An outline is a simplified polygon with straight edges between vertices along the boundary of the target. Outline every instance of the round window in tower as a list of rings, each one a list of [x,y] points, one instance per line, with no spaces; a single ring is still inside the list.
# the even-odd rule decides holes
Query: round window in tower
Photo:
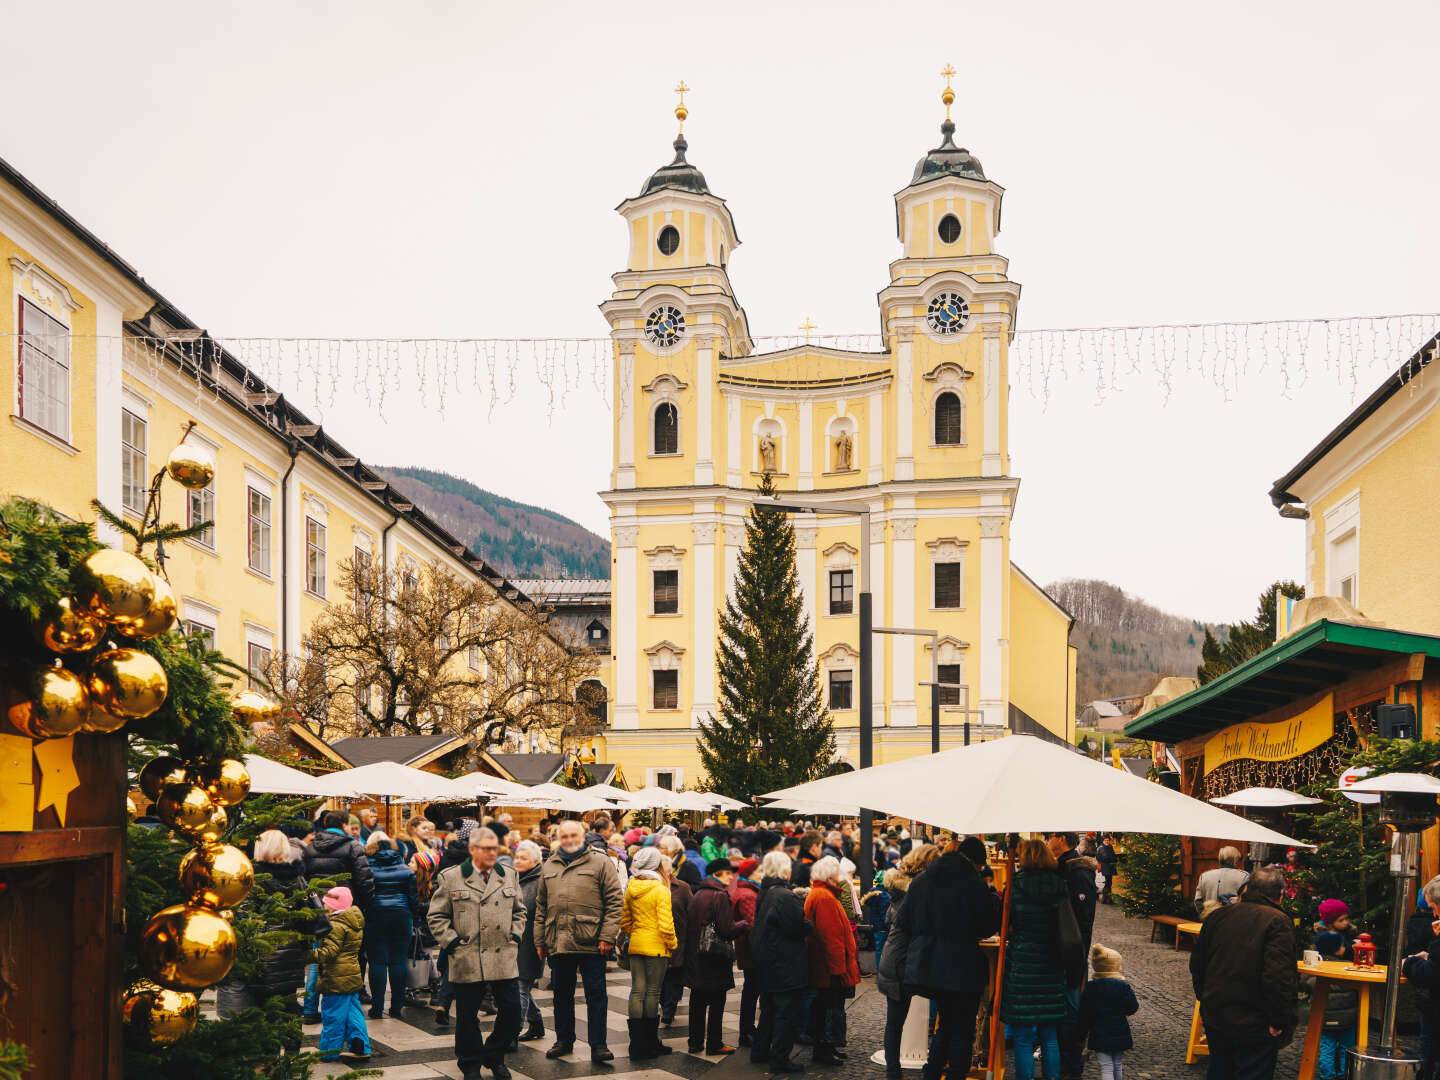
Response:
[[[960,238],[962,230],[961,222],[955,214],[946,214],[940,221],[938,225],[938,235],[944,244],[953,244]]]
[[[674,226],[666,225],[659,233],[657,239],[657,245],[661,253],[666,256],[674,255],[680,245],[680,234]]]

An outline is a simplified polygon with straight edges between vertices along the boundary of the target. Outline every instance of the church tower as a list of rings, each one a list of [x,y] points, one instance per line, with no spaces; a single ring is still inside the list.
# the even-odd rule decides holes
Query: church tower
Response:
[[[941,746],[959,745],[969,722],[986,738],[1018,730],[1065,738],[1073,715],[1074,662],[1066,613],[1009,560],[1010,527],[1020,484],[1009,470],[1007,354],[1020,292],[996,246],[1003,189],[987,178],[979,160],[956,142],[948,67],[940,144],[925,154],[894,199],[901,250],[878,297],[881,348],[869,352],[808,340],[757,354],[726,269],[739,240],[730,211],[687,157],[683,85],[674,158],[617,207],[628,231],[627,263],[602,306],[615,348],[613,468],[607,503],[612,531],[612,718],[604,749],[633,782],[690,787],[702,779],[695,742],[698,721],[721,712],[716,682],[717,622],[738,567],[747,514],[765,475],[788,500],[829,511],[795,517],[796,574],[842,762],[857,763],[860,688],[857,595],[867,561],[875,625],[935,630],[935,637],[875,636],[870,650],[876,763],[928,752],[930,682],[942,684]],[[862,537],[853,507],[869,507],[870,531]]]

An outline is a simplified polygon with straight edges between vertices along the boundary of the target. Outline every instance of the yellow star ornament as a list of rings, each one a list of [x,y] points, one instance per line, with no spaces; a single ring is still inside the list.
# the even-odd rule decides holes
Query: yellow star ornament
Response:
[[[40,771],[40,790],[35,809],[36,814],[53,805],[62,826],[66,824],[69,794],[81,785],[74,763],[74,736],[65,738],[44,740],[34,744],[34,755]]]

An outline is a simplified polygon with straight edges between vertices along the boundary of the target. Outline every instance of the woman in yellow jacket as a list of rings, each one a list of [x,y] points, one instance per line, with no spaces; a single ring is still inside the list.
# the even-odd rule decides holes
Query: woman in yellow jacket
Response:
[[[624,897],[621,930],[629,935],[628,960],[633,985],[628,1000],[629,1054],[630,1060],[644,1060],[672,1052],[659,1039],[660,996],[671,953],[678,945],[673,919],[669,886],[662,876],[662,856],[656,847],[644,847],[637,852],[631,861],[629,882]]]

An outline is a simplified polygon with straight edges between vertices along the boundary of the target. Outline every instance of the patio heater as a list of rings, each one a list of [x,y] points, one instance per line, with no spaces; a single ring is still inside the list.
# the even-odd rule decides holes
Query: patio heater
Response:
[[[1399,988],[1407,919],[1414,902],[1420,833],[1436,823],[1440,780],[1423,773],[1393,773],[1362,780],[1349,786],[1346,791],[1378,793],[1381,797],[1380,822],[1394,828],[1390,869],[1396,880],[1380,1042],[1375,1050],[1348,1050],[1349,1080],[1408,1080],[1418,1075],[1421,1060],[1404,1056],[1396,1049],[1395,1036]]]

